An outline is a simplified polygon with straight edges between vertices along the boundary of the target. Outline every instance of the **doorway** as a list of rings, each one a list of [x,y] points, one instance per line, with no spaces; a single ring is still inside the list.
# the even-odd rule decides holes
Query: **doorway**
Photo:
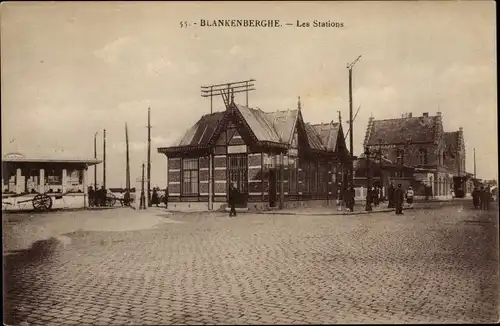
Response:
[[[238,198],[236,200],[236,208],[246,208],[248,199],[248,173],[247,154],[232,154],[228,156],[228,172],[229,182],[228,187],[232,187],[232,184],[236,184],[239,194]]]

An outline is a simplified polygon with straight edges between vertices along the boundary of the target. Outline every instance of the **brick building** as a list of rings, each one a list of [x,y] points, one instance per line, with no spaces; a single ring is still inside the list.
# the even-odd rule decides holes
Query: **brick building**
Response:
[[[259,210],[271,207],[289,207],[325,204],[336,198],[337,184],[348,179],[353,160],[347,149],[341,124],[333,122],[315,125],[304,122],[299,101],[297,110],[266,112],[237,104],[233,102],[229,103],[225,111],[202,116],[200,120],[188,130],[176,146],[158,148],[158,152],[167,155],[168,162],[169,207],[173,209],[216,210],[226,207],[229,186],[235,182],[242,196],[238,207]]]
[[[444,132],[441,112],[437,112],[433,117],[426,113],[418,117],[413,117],[411,113],[404,117],[396,119],[375,120],[372,116],[369,120],[364,141],[364,145],[372,150],[381,150],[384,156],[393,163],[409,165],[415,169],[413,184],[418,194],[423,195],[425,185],[430,187],[434,196],[440,198],[449,196],[452,188],[456,193],[460,191],[469,192],[466,181],[469,175],[465,170],[466,153],[462,127],[458,131]]]

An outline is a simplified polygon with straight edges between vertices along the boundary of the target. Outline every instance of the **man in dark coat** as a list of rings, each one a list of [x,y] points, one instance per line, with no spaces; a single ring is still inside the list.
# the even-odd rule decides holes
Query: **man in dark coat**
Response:
[[[156,187],[153,187],[153,191],[151,197],[151,205],[156,205],[156,207],[159,207],[160,201],[158,194],[157,189]]]
[[[346,207],[352,212],[354,211],[355,197],[355,191],[351,183],[349,185],[344,195],[344,199],[346,204]]]
[[[484,188],[482,185],[478,191],[479,208],[480,209],[482,210],[484,205],[483,203],[484,197]]]
[[[387,196],[388,200],[388,208],[394,208],[395,206],[394,200],[395,190],[394,185],[391,181],[391,183],[388,188]]]
[[[394,201],[396,214],[399,215],[403,214],[404,193],[404,192],[401,184],[398,184],[398,185],[394,192]]]
[[[228,203],[230,207],[230,210],[229,217],[238,215],[236,213],[235,207],[238,195],[238,190],[236,184],[233,183],[229,191],[229,201]]]
[[[88,195],[89,207],[91,207],[95,206],[95,192],[92,186],[88,187]]]
[[[107,206],[107,190],[106,190],[103,185],[100,190],[100,200],[101,206]]]
[[[482,192],[482,209],[485,210],[489,210],[490,194],[489,187],[485,187],[483,191]]]
[[[473,204],[474,208],[478,209],[480,204],[480,197],[479,199],[480,193],[477,187],[475,187],[472,193]]]

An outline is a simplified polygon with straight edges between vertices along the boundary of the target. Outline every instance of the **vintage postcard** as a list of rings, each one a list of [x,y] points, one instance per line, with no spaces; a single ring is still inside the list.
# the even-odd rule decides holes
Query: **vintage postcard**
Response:
[[[490,323],[499,321],[499,266],[496,9],[494,1],[169,2],[4,2],[1,6],[2,225],[3,229],[4,325],[160,325],[213,324],[234,325],[299,324]]]

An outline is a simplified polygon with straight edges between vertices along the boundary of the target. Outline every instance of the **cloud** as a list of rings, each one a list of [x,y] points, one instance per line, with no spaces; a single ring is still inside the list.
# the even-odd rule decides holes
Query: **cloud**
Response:
[[[106,45],[102,48],[94,52],[95,56],[103,60],[108,63],[113,64],[117,64],[121,61],[124,54],[129,50],[134,47],[134,43],[136,43],[135,39],[129,36],[125,36],[127,37],[122,37]]]

